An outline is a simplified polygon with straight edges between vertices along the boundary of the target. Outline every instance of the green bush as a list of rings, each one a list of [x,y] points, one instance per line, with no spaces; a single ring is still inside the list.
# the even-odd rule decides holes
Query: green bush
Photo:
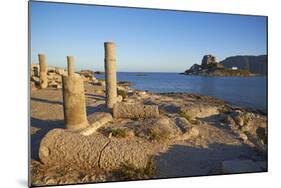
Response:
[[[117,95],[121,95],[124,100],[128,95],[126,91],[124,90],[117,89]]]
[[[179,114],[182,118],[183,117],[190,122],[191,122],[192,118],[189,116],[191,115],[189,115],[184,111],[180,111]]]
[[[122,138],[124,138],[130,136],[131,134],[130,130],[128,129],[126,129],[116,128],[111,131],[113,137]]]
[[[149,130],[150,134],[149,139],[152,141],[163,142],[169,139],[170,138],[170,134],[167,130],[163,129],[155,128],[153,128]]]

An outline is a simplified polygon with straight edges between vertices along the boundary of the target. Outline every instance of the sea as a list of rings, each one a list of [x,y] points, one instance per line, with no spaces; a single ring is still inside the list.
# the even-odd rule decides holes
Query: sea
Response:
[[[126,72],[117,72],[117,81],[129,81],[134,83],[131,87],[140,90],[146,90],[155,93],[178,92],[183,93],[191,93],[211,96],[216,97],[225,101],[230,104],[237,106],[253,108],[267,111],[267,76],[243,77],[220,77],[198,76],[184,75],[177,73],[170,73]],[[97,74],[96,77],[99,78],[104,78],[104,74]]]

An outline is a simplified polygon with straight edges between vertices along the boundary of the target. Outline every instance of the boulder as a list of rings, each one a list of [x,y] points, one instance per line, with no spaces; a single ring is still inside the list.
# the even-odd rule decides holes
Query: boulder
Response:
[[[177,137],[182,134],[182,131],[176,126],[174,122],[170,119],[164,116],[160,116],[156,118],[149,118],[140,120],[135,122],[131,125],[129,125],[132,129],[133,127],[136,136],[143,138],[147,140],[159,142],[164,142],[179,138]]]
[[[197,118],[205,118],[213,115],[217,115],[221,112],[219,112],[219,108],[217,106],[201,104],[189,104],[189,105],[181,109],[181,111],[185,113],[191,120]]]
[[[144,105],[140,103],[134,103],[118,102],[120,103],[116,103],[113,108],[113,117],[116,118],[145,118],[158,117],[159,115],[158,105]]]

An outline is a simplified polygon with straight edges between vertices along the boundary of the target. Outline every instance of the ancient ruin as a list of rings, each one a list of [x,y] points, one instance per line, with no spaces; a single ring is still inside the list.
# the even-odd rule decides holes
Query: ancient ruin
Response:
[[[67,57],[68,63],[68,75],[64,75],[63,78],[63,98],[64,116],[65,128],[73,130],[78,129],[84,128],[88,126],[88,122],[86,112],[85,96],[84,91],[84,84],[82,79],[79,75],[75,75],[74,72],[74,61],[73,57],[69,56]]]
[[[74,76],[75,71],[74,58],[73,56],[67,56],[67,60],[68,70],[68,76]]]
[[[44,54],[38,54],[40,69],[40,73],[39,77],[40,79],[40,88],[43,89],[48,87],[48,80],[47,75],[48,67],[46,63],[46,59]]]
[[[158,117],[159,115],[158,105],[144,105],[140,103],[133,103],[119,102],[121,103],[116,103],[113,108],[113,117],[116,118],[149,118]]]
[[[204,55],[203,60],[202,58],[201,66],[204,66],[217,63],[216,61],[216,57],[210,54],[208,55]]]
[[[267,116],[258,112],[232,106],[221,100],[208,96],[184,93],[154,93],[131,88],[129,81],[121,81],[117,83],[115,55],[115,44],[111,42],[104,43],[105,51],[105,82],[102,78],[96,79],[92,70],[83,70],[75,72],[74,56],[67,56],[67,70],[56,67],[47,68],[48,90],[31,90],[32,119],[31,123],[32,165],[32,179],[34,185],[46,185],[110,181],[129,179],[165,178],[170,177],[204,175],[259,171],[263,171],[267,169],[266,153],[267,149]],[[202,65],[193,65],[193,71],[207,71],[218,68],[214,56],[204,56]],[[39,85],[39,65],[32,64],[31,69],[31,83]],[[127,175],[128,168],[133,175],[129,177],[118,176],[125,170]],[[241,153],[245,154],[245,158],[241,159]],[[62,90],[58,86],[62,86]]]
[[[106,42],[104,43],[105,53],[105,60],[104,58],[105,64],[105,72],[106,90],[106,104],[108,108],[113,108],[113,106],[116,102],[117,98],[117,87],[116,68],[116,63],[115,44],[112,42]]]

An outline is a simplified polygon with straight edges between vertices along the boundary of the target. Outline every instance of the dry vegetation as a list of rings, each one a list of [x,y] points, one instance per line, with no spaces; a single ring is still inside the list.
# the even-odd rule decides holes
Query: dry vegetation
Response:
[[[149,179],[154,178],[156,174],[156,170],[155,161],[154,162],[153,158],[150,158],[144,168],[139,168],[134,165],[134,164],[127,162],[122,163],[120,167],[114,171],[115,176],[119,179],[122,180],[134,180]]]

